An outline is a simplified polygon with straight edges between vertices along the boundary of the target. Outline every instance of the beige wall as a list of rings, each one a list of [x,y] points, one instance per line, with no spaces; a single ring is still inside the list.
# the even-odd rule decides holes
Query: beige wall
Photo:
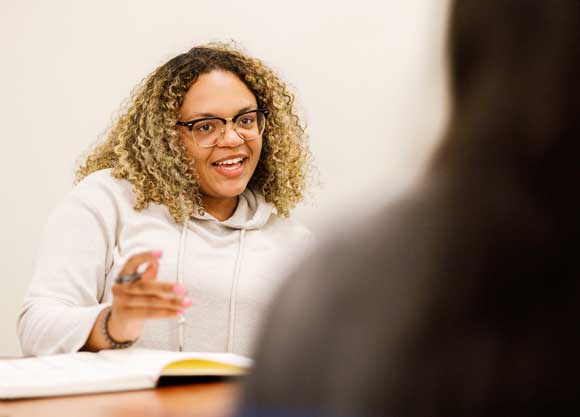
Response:
[[[31,0],[2,2],[0,9],[0,109],[2,156],[0,167],[2,198],[0,222],[1,307],[0,322],[0,356],[20,353],[15,331],[16,314],[31,275],[37,244],[46,216],[70,188],[76,158],[101,135],[134,85],[156,66],[197,43],[212,40],[235,39],[250,52],[277,69],[295,90],[308,125],[322,188],[315,189],[310,204],[298,209],[296,215],[318,232],[337,226],[336,220],[360,216],[409,184],[416,176],[443,125],[445,114],[442,49],[446,0],[363,0],[342,2],[237,0],[213,1],[152,1],[102,0],[92,2]]]

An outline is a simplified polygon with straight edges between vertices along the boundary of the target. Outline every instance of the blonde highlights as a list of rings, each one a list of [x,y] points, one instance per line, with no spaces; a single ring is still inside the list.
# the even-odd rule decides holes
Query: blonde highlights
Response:
[[[232,72],[242,80],[257,98],[258,106],[271,110],[266,122],[260,159],[248,186],[264,195],[265,199],[274,206],[281,215],[288,216],[291,210],[304,197],[306,178],[311,156],[304,127],[294,108],[294,97],[285,84],[274,72],[257,59],[250,57],[228,43],[213,43],[193,48],[186,53],[178,55],[151,73],[134,91],[127,107],[106,135],[105,140],[91,151],[78,169],[76,175],[77,182],[94,172],[111,167],[113,177],[129,180],[135,195],[135,210],[142,210],[152,202],[166,206],[174,220],[179,223],[190,217],[194,210],[203,208],[199,185],[193,162],[189,160],[176,126],[185,94],[199,75],[216,70]]]

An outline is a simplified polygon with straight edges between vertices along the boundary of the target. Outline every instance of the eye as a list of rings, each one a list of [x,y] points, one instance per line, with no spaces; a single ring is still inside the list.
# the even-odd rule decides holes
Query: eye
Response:
[[[201,132],[206,132],[210,130],[211,130],[212,126],[208,123],[206,123],[199,126],[198,125],[196,130],[197,130]]]
[[[241,117],[238,122],[241,126],[250,126],[254,123],[255,119],[255,117],[251,115],[246,115],[242,117]]]
[[[216,122],[212,120],[206,120],[204,121],[200,121],[196,123],[193,127],[194,133],[203,134],[208,134],[213,132],[216,128]]]

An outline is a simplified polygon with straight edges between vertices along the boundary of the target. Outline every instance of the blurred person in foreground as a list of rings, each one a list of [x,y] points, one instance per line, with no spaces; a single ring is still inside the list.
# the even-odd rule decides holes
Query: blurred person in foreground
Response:
[[[580,348],[580,270],[575,242],[580,237],[580,89],[577,77],[580,72],[580,1],[461,0],[453,3],[449,36],[451,84],[453,111],[446,137],[421,185],[374,218],[340,232],[294,274],[273,305],[256,354],[255,370],[245,384],[238,416],[382,416],[477,417],[563,415],[554,407],[568,407],[568,415],[580,415],[578,352]]]

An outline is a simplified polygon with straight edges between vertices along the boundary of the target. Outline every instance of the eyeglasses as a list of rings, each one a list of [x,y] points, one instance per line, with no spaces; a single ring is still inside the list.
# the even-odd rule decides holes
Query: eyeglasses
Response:
[[[266,118],[270,112],[268,109],[256,109],[242,112],[230,118],[212,117],[201,118],[186,122],[178,121],[177,125],[186,127],[191,133],[193,139],[198,146],[208,148],[217,145],[225,134],[227,122],[230,121],[233,123],[233,129],[244,142],[257,139],[261,136],[265,128],[266,122]]]

